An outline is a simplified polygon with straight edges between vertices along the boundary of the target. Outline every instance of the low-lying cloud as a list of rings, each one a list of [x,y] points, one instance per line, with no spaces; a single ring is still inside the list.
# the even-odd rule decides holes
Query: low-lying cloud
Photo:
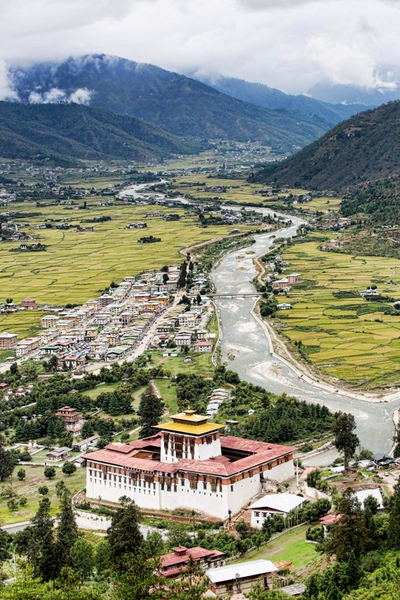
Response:
[[[69,102],[86,105],[90,103],[93,92],[85,88],[79,88],[69,94],[63,90],[58,88],[51,88],[50,90],[42,93],[38,91],[32,91],[29,95],[29,103],[34,104],[47,104],[63,102]]]

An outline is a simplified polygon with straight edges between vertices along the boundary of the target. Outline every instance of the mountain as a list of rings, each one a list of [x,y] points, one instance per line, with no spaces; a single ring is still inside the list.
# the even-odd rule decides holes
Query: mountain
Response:
[[[384,179],[400,173],[400,102],[393,102],[359,114],[341,123],[327,133],[318,140],[284,161],[263,167],[251,176],[256,182],[274,182],[313,189],[330,189],[344,192],[350,188],[361,189],[371,182]]]
[[[219,75],[205,75],[195,73],[193,76],[208,85],[225,94],[270,110],[280,109],[297,112],[305,116],[313,118],[322,119],[332,126],[369,107],[362,104],[331,104],[327,102],[323,102],[314,98],[303,95],[289,95],[279,90],[260,83],[252,83],[241,79],[226,77]]]
[[[199,149],[196,145],[180,139],[153,126],[137,119],[103,110],[71,103],[26,105],[21,103],[0,102],[0,156],[6,158],[30,159],[35,158],[51,158],[60,164],[64,161],[113,159],[142,160],[165,157],[172,154],[192,152]]]
[[[316,115],[310,116],[287,110],[270,110],[236,99],[198,81],[148,64],[142,64],[117,57],[101,54],[70,58],[61,63],[40,63],[27,68],[13,68],[10,73],[16,92],[23,103],[55,101],[65,99],[77,101],[101,108],[143,119],[176,135],[205,139],[210,138],[230,139],[242,141],[255,140],[286,150],[301,146],[315,139],[329,128],[329,123]]]
[[[348,84],[337,84],[330,82],[320,82],[314,85],[308,92],[312,98],[328,103],[352,105],[353,104],[360,104],[371,107],[375,107],[388,102],[400,99],[400,82],[394,81],[374,88],[370,88]]]

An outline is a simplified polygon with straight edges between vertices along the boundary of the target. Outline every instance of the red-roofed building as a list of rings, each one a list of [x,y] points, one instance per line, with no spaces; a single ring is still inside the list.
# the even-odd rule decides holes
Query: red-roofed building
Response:
[[[174,548],[173,548],[171,553],[165,554],[160,557],[160,569],[162,575],[169,578],[178,577],[189,561],[190,556],[196,562],[200,563],[204,570],[214,567],[221,567],[224,563],[224,553],[217,550],[209,550],[201,547],[187,548],[184,546],[179,546]]]
[[[125,495],[133,499],[139,507],[151,510],[174,510],[180,508],[199,511],[221,519],[227,518],[230,513],[235,514],[255,496],[262,492],[266,480],[282,482],[294,477],[293,453],[294,447],[256,441],[219,434],[224,425],[209,423],[207,417],[195,414],[191,410],[172,417],[172,421],[158,426],[159,433],[151,437],[127,443],[113,443],[98,451],[86,455],[87,465],[87,476],[86,493],[88,498],[117,502],[121,496]]]
[[[58,410],[54,415],[64,420],[67,431],[71,433],[75,438],[81,434],[83,423],[84,425],[84,419],[81,413],[80,413],[74,408],[68,406],[64,406]]]

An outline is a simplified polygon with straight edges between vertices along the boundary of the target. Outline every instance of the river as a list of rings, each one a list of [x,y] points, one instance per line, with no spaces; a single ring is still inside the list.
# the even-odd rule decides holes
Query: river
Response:
[[[372,396],[367,400],[352,397],[344,391],[327,391],[303,377],[284,360],[273,354],[268,333],[253,313],[254,298],[232,297],[234,298],[215,298],[220,320],[221,332],[221,355],[223,360],[229,364],[229,368],[238,373],[243,380],[263,387],[269,391],[278,394],[285,392],[307,402],[320,403],[335,411],[342,411],[354,414],[357,425],[357,434],[362,446],[376,452],[387,452],[392,448],[393,427],[393,414],[400,406],[400,399],[382,402],[380,398]],[[242,294],[254,292],[252,281],[256,274],[254,258],[266,252],[272,247],[274,233],[255,235],[256,243],[245,248],[226,254],[213,270],[211,275],[217,294]],[[299,224],[305,222],[294,216],[280,215],[294,224],[278,231],[277,236],[281,238],[292,238]],[[139,190],[141,196],[145,196],[146,185],[128,187],[122,194],[129,196],[136,196]],[[273,214],[269,209],[256,207],[250,209],[266,214]],[[230,210],[241,210],[242,207],[225,206]],[[182,201],[187,204],[185,199],[174,198],[174,201]],[[161,200],[162,195],[157,193],[157,201]],[[164,198],[168,203],[172,200]]]

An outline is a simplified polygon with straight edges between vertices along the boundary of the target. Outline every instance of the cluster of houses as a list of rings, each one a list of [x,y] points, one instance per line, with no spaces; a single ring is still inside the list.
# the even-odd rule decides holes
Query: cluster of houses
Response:
[[[156,326],[155,332],[151,344],[152,348],[172,348],[185,349],[200,353],[209,353],[213,351],[216,335],[208,331],[207,325],[212,313],[212,305],[210,300],[206,295],[201,295],[201,302],[196,304],[198,298],[200,293],[207,284],[207,279],[203,272],[196,272],[192,280],[190,290],[187,295],[191,302],[190,307],[182,308],[180,313],[163,320]]]
[[[48,360],[53,356],[57,356],[57,365],[60,370],[66,369],[81,370],[89,359],[110,362],[126,358],[129,353],[133,351],[148,332],[152,333],[151,344],[152,348],[187,348],[200,353],[213,351],[213,336],[206,328],[211,312],[211,303],[207,297],[201,295],[201,301],[188,307],[182,303],[180,313],[160,321],[161,315],[169,305],[171,296],[177,292],[180,269],[179,265],[170,265],[167,270],[146,272],[137,277],[128,276],[116,287],[111,288],[95,300],[89,300],[83,305],[70,309],[59,310],[51,309],[41,319],[42,332],[35,337],[25,338],[19,341],[16,334],[5,332],[0,333],[0,350],[12,350],[16,359],[36,358]],[[196,273],[192,279],[192,284],[189,296],[192,302],[196,298],[207,283],[204,273]],[[36,301],[28,298],[20,302],[23,310],[37,308]],[[160,322],[156,327],[152,326],[156,320]]]

